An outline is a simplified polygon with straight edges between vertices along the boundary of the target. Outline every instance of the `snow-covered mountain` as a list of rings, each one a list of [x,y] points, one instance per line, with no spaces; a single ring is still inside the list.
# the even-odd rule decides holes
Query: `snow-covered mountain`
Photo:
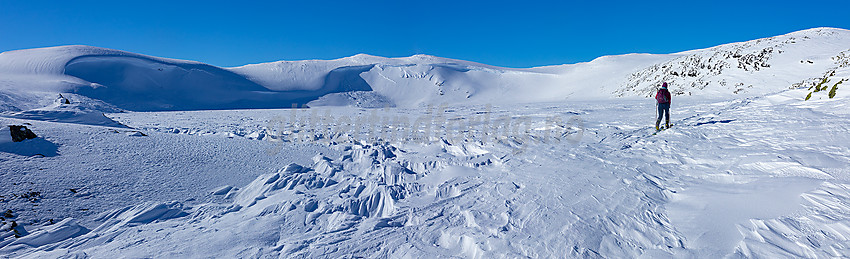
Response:
[[[650,95],[661,81],[671,82],[674,94],[722,96],[762,94],[804,85],[809,86],[834,70],[845,68],[850,47],[850,30],[830,28],[816,28],[774,37],[673,54],[634,54],[602,57],[586,63],[521,69],[496,67],[472,62],[422,55],[400,58],[385,58],[362,54],[334,60],[283,61],[230,68],[221,68],[196,62],[161,58],[89,46],[68,46],[3,52],[0,56],[0,109],[13,112],[43,107],[47,99],[55,98],[52,93],[71,93],[103,101],[123,109],[138,111],[252,108],[285,108],[305,104],[312,101],[311,105],[349,105],[371,107],[395,106],[412,107],[424,104],[439,104],[522,103],[637,96],[642,97]]]
[[[72,46],[4,52],[0,56],[0,126],[0,146],[0,257],[29,258],[187,258],[459,258],[813,258],[850,257],[850,134],[850,92],[842,90],[850,78],[850,32],[840,29],[820,28],[769,38],[673,54],[636,54],[602,57],[587,63],[521,69],[507,68],[423,55],[401,58],[360,55],[335,60],[285,61],[226,68],[85,46]],[[653,128],[656,106],[650,96],[661,81],[669,81],[676,96],[671,126],[661,132]],[[15,136],[24,126],[38,137],[20,141]],[[309,109],[234,109],[289,107],[308,103]],[[387,109],[348,108],[394,106]]]

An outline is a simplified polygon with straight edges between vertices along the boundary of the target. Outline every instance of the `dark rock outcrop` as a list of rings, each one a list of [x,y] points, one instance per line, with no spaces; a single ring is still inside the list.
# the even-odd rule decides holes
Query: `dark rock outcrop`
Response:
[[[54,101],[57,103],[62,104],[71,104],[70,100],[62,95],[63,94],[59,94],[58,98]]]
[[[10,129],[10,131],[13,142],[20,142],[27,139],[32,139],[37,138],[37,135],[35,134],[29,129],[22,125],[9,125]]]

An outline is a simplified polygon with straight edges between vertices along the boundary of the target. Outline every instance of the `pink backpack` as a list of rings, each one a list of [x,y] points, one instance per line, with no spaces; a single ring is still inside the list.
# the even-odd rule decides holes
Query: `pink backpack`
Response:
[[[668,101],[665,94],[661,91],[664,89],[659,89],[656,94],[655,97],[658,103],[667,103]]]

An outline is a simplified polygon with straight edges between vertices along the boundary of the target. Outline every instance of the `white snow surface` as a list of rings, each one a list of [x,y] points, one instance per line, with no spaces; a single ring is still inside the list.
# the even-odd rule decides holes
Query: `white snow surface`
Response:
[[[226,69],[81,45],[0,53],[0,180],[0,256],[18,258],[198,258],[353,258],[554,258],[570,257],[633,258],[814,258],[850,256],[850,97],[843,87],[850,81],[850,33],[843,29],[820,28],[764,39],[666,55],[637,54],[602,57],[588,63],[523,69],[503,68],[424,55],[402,58],[386,58],[363,55],[329,61],[285,61]],[[657,107],[649,96],[661,80],[671,82],[673,127],[657,133],[653,127]],[[12,143],[7,125],[25,125],[40,137]],[[270,109],[291,107],[292,102],[312,108]]]
[[[850,230],[850,181],[848,174],[847,95],[841,92],[835,98],[804,101],[805,88],[765,96],[719,101],[680,97],[673,108],[673,128],[652,135],[653,104],[643,100],[629,100],[494,106],[449,106],[425,110],[400,108],[363,110],[339,107],[303,109],[125,113],[108,114],[111,118],[146,134],[142,137],[120,133],[128,129],[26,120],[59,149],[56,156],[32,157],[3,152],[4,179],[14,179],[3,204],[12,209],[31,237],[22,241],[6,234],[0,252],[13,257],[175,257],[348,257],[642,257],[846,257]],[[348,124],[371,116],[393,122],[391,127]],[[42,198],[34,203],[11,195],[40,190]],[[418,135],[427,127],[404,123],[424,117],[433,130],[427,135]],[[323,122],[307,122],[317,113]],[[59,218],[69,216],[76,220],[59,222]],[[57,224],[44,223],[51,217]]]

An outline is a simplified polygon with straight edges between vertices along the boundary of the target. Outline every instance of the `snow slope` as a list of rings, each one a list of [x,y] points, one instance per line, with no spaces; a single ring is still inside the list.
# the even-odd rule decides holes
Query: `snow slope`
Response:
[[[244,66],[230,69],[272,89],[281,90],[348,90],[326,95],[324,99],[311,105],[345,105],[379,107],[384,106],[414,107],[423,105],[450,104],[519,103],[610,98],[614,87],[621,83],[621,79],[638,70],[652,64],[671,59],[668,55],[639,54],[603,57],[590,62],[580,64],[522,69],[496,67],[472,62],[422,55],[399,58],[383,58],[363,54],[335,60],[284,61]],[[348,91],[370,91],[369,95],[352,96]]]
[[[519,87],[521,83],[532,84],[539,82],[545,85],[551,85],[556,76],[551,74],[531,72],[521,69],[500,68],[471,62],[424,55],[417,55],[401,58],[385,58],[361,54],[350,57],[333,60],[284,61],[238,67],[231,70],[272,89],[289,91],[293,90],[333,92],[344,92],[326,97],[326,99],[338,99],[346,96],[351,102],[330,102],[325,104],[349,104],[360,101],[362,105],[379,106],[370,102],[365,102],[345,92],[354,91],[371,91],[376,98],[369,98],[382,100],[381,105],[413,107],[421,104],[484,102],[497,100],[509,91]]]
[[[74,93],[109,103],[128,110],[162,110],[217,109],[247,107],[278,107],[277,102],[291,98],[269,90],[242,77],[220,68],[196,62],[159,58],[120,51],[86,46],[64,46],[39,49],[11,51],[0,54],[0,73],[4,79],[0,84],[0,89],[13,93],[22,91],[39,92]],[[26,104],[6,104],[20,110],[26,110]]]

